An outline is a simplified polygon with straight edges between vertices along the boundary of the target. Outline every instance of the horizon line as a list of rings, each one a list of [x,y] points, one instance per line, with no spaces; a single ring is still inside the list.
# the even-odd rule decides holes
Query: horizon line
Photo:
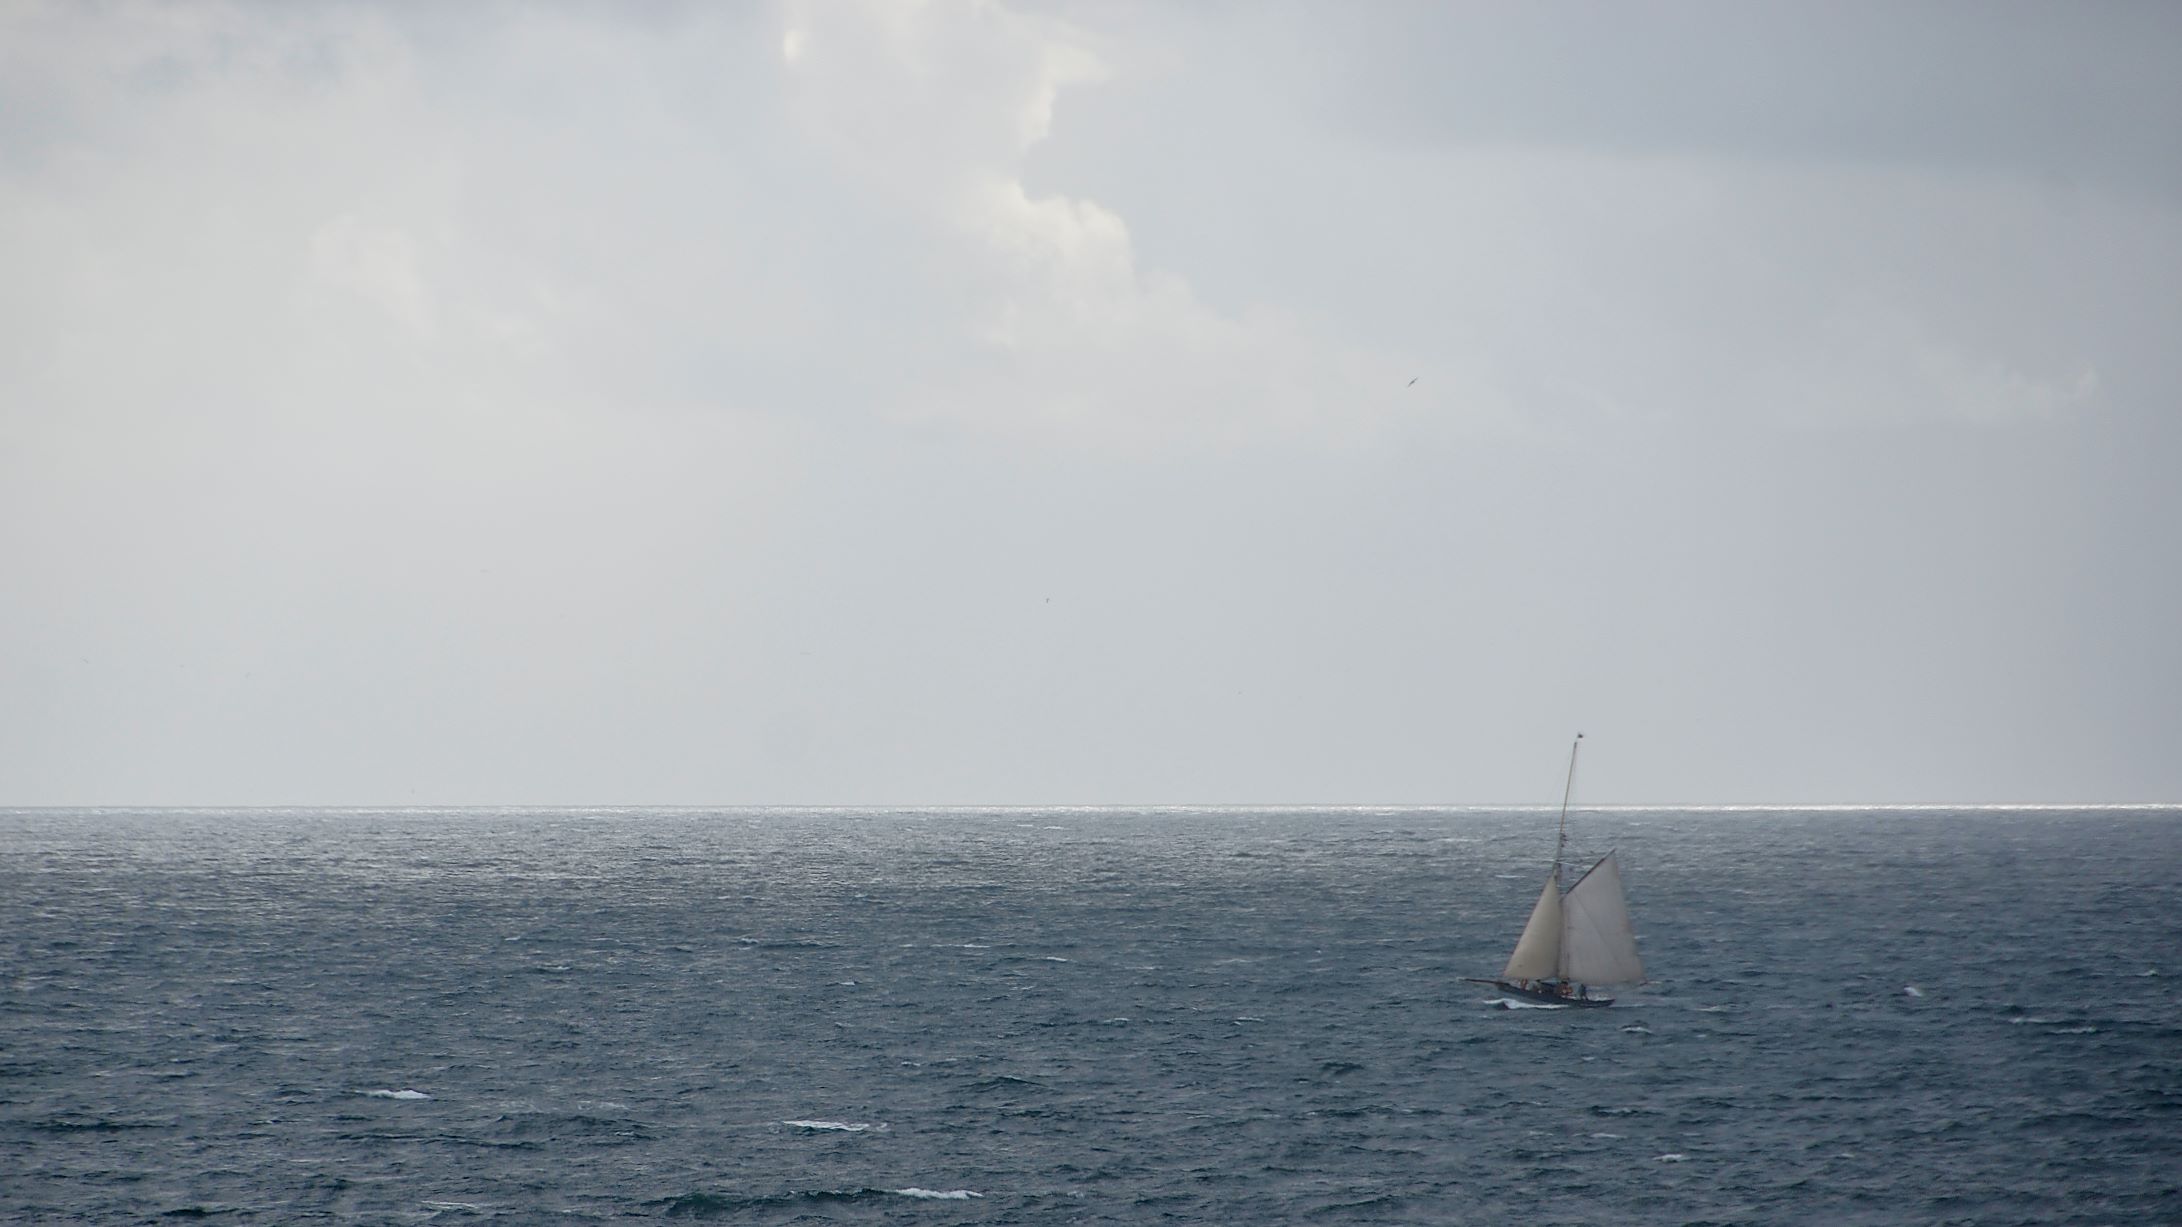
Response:
[[[266,813],[300,811],[333,812],[413,812],[576,813],[625,812],[725,813],[746,812],[860,813],[912,812],[935,813],[1087,812],[1399,812],[1422,813],[1558,812],[1560,806],[1546,803],[1188,802],[1098,803],[572,803],[405,803],[400,803],[108,804],[0,804],[0,814],[54,812]],[[1569,806],[1571,811],[1601,813],[1852,812],[2182,810],[2182,801],[2112,801],[2108,802],[1830,802],[1623,803]]]

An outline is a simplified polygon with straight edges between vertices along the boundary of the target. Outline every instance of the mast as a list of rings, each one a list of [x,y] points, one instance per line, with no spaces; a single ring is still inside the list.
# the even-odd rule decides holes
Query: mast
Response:
[[[1560,814],[1558,835],[1553,870],[1554,883],[1558,886],[1561,880],[1565,857],[1566,833],[1566,817],[1570,797],[1572,793],[1573,777],[1583,735],[1580,731],[1572,743],[1570,761],[1564,786],[1564,796]]]

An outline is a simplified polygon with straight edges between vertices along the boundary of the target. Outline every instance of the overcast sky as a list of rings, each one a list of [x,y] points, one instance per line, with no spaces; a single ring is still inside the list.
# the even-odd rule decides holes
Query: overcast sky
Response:
[[[1570,735],[1588,733],[1579,799],[1602,803],[2178,801],[2182,780],[2182,9],[2163,4],[1622,4],[0,5],[0,804],[1553,803]]]

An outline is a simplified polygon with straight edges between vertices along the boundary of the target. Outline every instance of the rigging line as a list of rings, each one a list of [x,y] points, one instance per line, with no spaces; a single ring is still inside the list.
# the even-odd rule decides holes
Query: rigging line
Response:
[[[1614,855],[1615,849],[1610,849],[1609,853],[1601,857],[1574,882],[1570,886],[1568,890],[1572,891],[1581,885],[1597,868]]]

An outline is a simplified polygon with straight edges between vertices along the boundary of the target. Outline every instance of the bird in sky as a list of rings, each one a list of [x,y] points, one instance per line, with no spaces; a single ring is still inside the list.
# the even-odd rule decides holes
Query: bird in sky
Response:
[[[1404,387],[1413,386],[1417,382],[1419,377],[1413,377]]]

